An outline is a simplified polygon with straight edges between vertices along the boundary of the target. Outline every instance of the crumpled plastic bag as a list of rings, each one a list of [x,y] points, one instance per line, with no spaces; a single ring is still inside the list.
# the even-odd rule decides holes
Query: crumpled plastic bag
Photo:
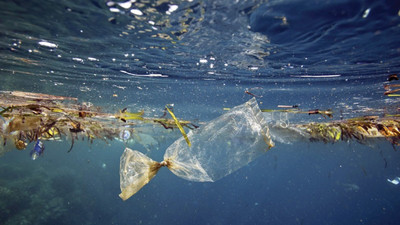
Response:
[[[168,147],[164,156],[164,161],[160,162],[154,161],[142,153],[126,148],[121,158],[120,165],[120,182],[121,192],[120,197],[125,200],[132,196],[151,180],[156,174],[161,167],[166,166],[176,175],[187,180],[201,182],[213,182],[226,176],[246,165],[265,152],[274,146],[269,134],[269,129],[255,98],[254,98],[243,104],[235,107],[223,115],[211,121],[199,128],[191,131],[187,135],[191,143],[191,147],[189,147],[185,139],[181,137]]]
[[[124,200],[128,199],[130,197],[138,191],[151,180],[162,166],[161,164],[151,159],[142,153],[138,151],[134,151],[128,148],[127,147],[121,157],[120,164],[120,187],[122,192],[119,196]]]

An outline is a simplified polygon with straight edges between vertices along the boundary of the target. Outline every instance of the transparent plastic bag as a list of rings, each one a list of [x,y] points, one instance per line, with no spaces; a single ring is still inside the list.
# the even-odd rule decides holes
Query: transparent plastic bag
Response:
[[[235,107],[223,115],[209,122],[205,125],[195,130],[190,131],[187,135],[191,143],[191,147],[189,147],[184,137],[180,138],[167,148],[163,161],[159,163],[152,160],[138,151],[133,151],[127,148],[121,158],[121,166],[120,170],[121,182],[121,192],[120,197],[125,200],[134,194],[154,177],[157,172],[162,166],[166,166],[176,175],[187,180],[201,182],[213,182],[235,171],[244,166],[274,146],[270,138],[268,126],[259,108],[255,98],[254,98],[243,104]]]
[[[123,200],[127,199],[137,192],[153,178],[161,167],[161,163],[159,163],[151,159],[142,153],[138,151],[134,151],[128,148],[126,148],[120,159],[120,182],[121,194],[119,195]]]
[[[232,109],[225,114],[215,119],[198,129],[189,132],[188,137],[192,144],[192,148],[188,146],[182,137],[169,146],[164,156],[164,160],[175,166],[171,171],[178,176],[188,180],[201,182],[208,181],[215,181],[229,174],[246,165],[260,155],[273,146],[273,144],[269,137],[269,129],[254,97],[249,101]]]

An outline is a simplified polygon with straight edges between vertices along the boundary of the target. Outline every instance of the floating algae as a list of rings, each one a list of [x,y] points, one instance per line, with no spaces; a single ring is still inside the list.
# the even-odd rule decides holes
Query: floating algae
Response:
[[[176,118],[170,119],[163,117],[159,118],[145,117],[145,111],[130,113],[126,108],[116,113],[106,113],[99,107],[87,102],[77,102],[77,98],[51,95],[46,94],[15,91],[0,91],[0,156],[6,152],[13,149],[24,150],[29,143],[35,143],[39,140],[48,141],[70,140],[71,144],[68,152],[71,151],[76,140],[87,140],[91,143],[95,140],[101,140],[107,142],[114,140],[120,140],[126,144],[135,143],[139,144],[148,149],[158,144],[156,140],[150,136],[157,132],[159,137],[164,130],[177,128],[182,129],[182,126],[193,130],[196,126],[189,121],[177,120]],[[172,133],[168,131],[167,134]]]
[[[394,146],[400,146],[400,122],[397,118],[389,117],[366,116],[366,117],[353,118],[349,119],[322,123],[317,123],[313,122],[304,124],[291,124],[288,126],[281,126],[280,124],[270,125],[271,135],[274,140],[285,143],[291,143],[297,141],[324,142],[325,143],[335,143],[341,141],[349,141],[354,140],[362,144],[367,144],[374,140],[384,139],[390,142]]]
[[[173,119],[174,119],[175,123],[179,129],[186,141],[189,147],[191,146],[190,140],[188,139],[187,135],[179,121],[171,110],[170,110],[168,105],[167,104],[166,109]]]
[[[225,114],[209,122],[196,130],[191,130],[187,136],[191,143],[191,147],[188,146],[185,137],[181,137],[168,147],[164,156],[164,161],[160,162],[154,161],[140,152],[126,148],[121,158],[120,167],[120,182],[121,192],[120,197],[125,200],[132,196],[151,180],[156,174],[161,167],[166,166],[176,175],[187,180],[201,182],[213,182],[233,172],[246,165],[275,145],[271,140],[269,134],[269,130],[255,99],[255,97],[249,101],[232,109]]]

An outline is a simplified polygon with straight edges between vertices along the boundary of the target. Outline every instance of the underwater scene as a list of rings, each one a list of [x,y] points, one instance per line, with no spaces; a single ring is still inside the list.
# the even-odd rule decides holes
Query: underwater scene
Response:
[[[310,225],[333,224],[400,224],[400,218],[400,8],[400,1],[346,0],[94,0],[1,0],[0,5],[0,224],[8,225],[87,224],[189,224],[198,225],[287,224]]]

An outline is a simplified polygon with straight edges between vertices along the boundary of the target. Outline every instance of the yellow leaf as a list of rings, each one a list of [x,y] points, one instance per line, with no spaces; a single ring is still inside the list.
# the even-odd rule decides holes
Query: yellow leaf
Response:
[[[190,148],[191,146],[191,145],[190,141],[187,136],[186,133],[178,120],[175,116],[173,112],[168,108],[168,107],[167,105],[166,108],[169,113],[174,120],[176,124],[181,132],[187,143]]]

